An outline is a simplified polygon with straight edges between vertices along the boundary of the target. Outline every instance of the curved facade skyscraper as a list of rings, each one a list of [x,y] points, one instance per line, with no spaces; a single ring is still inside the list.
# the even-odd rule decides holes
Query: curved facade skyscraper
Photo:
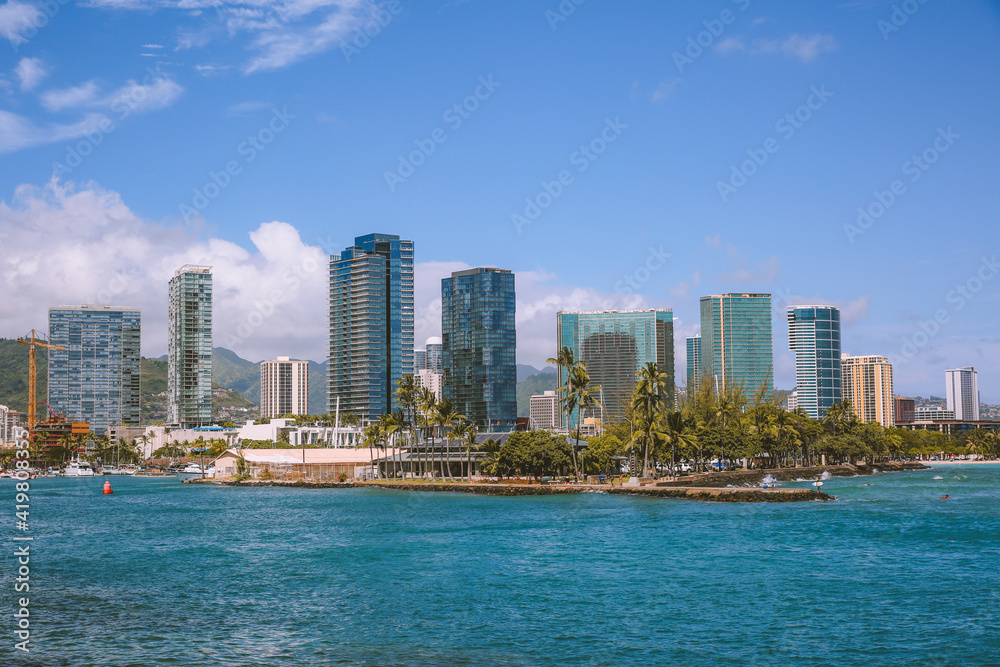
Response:
[[[789,332],[789,349],[796,353],[796,377],[797,403],[811,419],[822,419],[831,405],[842,402],[841,330],[839,308],[827,305],[788,306],[787,317]]]

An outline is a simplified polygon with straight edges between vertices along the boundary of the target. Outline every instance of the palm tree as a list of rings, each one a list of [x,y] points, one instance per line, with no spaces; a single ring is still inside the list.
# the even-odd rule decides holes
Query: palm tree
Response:
[[[362,433],[362,439],[357,442],[356,448],[368,447],[370,452],[370,466],[374,471],[374,448],[380,446],[382,437],[382,433],[381,426],[377,421],[365,427]],[[374,475],[379,476],[378,471],[375,471]]]
[[[567,404],[575,405],[577,412],[577,430],[576,440],[571,447],[571,451],[575,475],[578,480],[580,476],[576,450],[576,446],[580,439],[581,425],[583,418],[583,410],[601,406],[594,394],[600,391],[600,387],[590,388],[590,379],[582,363],[572,368],[568,385],[569,389]]]
[[[465,415],[460,415],[454,408],[451,399],[445,399],[436,405],[436,412],[434,416],[434,421],[446,435],[446,452],[445,456],[448,460],[447,471],[447,476],[452,478],[450,467],[450,456],[451,436],[455,426],[460,421],[466,419]],[[444,459],[442,459],[442,476],[445,476],[445,469]]]
[[[572,392],[571,383],[573,370],[578,368],[585,371],[586,366],[584,361],[576,361],[574,357],[574,351],[570,348],[565,346],[559,350],[557,357],[547,359],[546,363],[556,365],[561,380],[564,369],[566,373],[565,385],[559,388],[559,392],[562,396],[563,411],[566,415],[566,429],[570,428],[572,411],[575,406],[571,398]]]
[[[416,418],[416,406],[421,388],[416,382],[413,374],[405,374],[397,383],[395,391],[396,400],[405,407],[409,421],[410,430],[409,435],[412,436],[415,434],[417,419]],[[408,449],[411,453],[411,473],[412,471],[412,451],[408,446]],[[412,444],[407,437],[407,445]]]
[[[424,418],[426,430],[431,431],[430,436],[433,444],[433,429],[432,420],[433,416],[436,412],[437,402],[437,398],[433,391],[426,387],[421,387],[416,397],[418,408]],[[425,445],[423,449],[423,460],[421,473],[425,474],[427,470],[428,453]]]
[[[383,437],[386,439],[387,446],[394,448],[396,436],[404,429],[406,421],[402,411],[398,409],[392,413],[380,416],[379,423]],[[396,469],[396,456],[394,452],[393,457],[393,477],[397,476]],[[400,459],[399,466],[399,472],[402,473],[402,462]]]
[[[478,449],[477,442],[478,429],[476,425],[468,421],[461,421],[453,429],[452,433],[464,448],[466,452],[467,458],[466,476],[471,483],[471,453],[474,449]]]
[[[660,433],[665,440],[671,447],[671,476],[675,476],[676,452],[677,447],[685,448],[693,446],[697,441],[697,437],[694,432],[694,426],[679,410],[667,413],[662,421]]]
[[[850,420],[853,415],[853,408],[849,399],[844,399],[841,403],[837,403],[832,405],[828,408],[824,422],[831,427],[834,435],[838,435],[842,428],[844,423]]]
[[[643,471],[644,475],[649,469],[649,456],[655,424],[665,407],[668,384],[671,380],[666,373],[661,371],[655,362],[647,362],[637,375],[638,380],[635,387],[631,403],[631,409],[639,419],[644,450],[644,460]]]

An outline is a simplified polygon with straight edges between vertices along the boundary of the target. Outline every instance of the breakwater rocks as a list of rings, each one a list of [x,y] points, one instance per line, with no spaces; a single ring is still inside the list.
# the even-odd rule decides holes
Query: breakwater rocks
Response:
[[[812,490],[802,489],[717,488],[673,488],[658,486],[627,487],[604,485],[580,485],[500,484],[376,482],[355,482],[331,483],[300,481],[253,481],[235,482],[223,481],[218,483],[228,486],[301,488],[316,489],[375,488],[403,491],[467,493],[495,496],[533,496],[599,493],[681,499],[714,502],[791,502],[832,500],[832,496]]]
[[[714,488],[737,487],[759,487],[766,476],[776,481],[806,481],[832,477],[850,477],[876,474],[884,472],[895,472],[931,469],[920,462],[885,462],[871,465],[843,465],[732,471],[691,475],[674,480],[657,482],[657,487],[709,487]]]

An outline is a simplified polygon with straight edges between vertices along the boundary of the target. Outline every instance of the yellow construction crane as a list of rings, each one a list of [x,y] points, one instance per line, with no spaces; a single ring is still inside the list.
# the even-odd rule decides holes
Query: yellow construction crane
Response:
[[[29,337],[17,338],[20,344],[29,346],[29,394],[28,425],[29,431],[34,431],[37,421],[36,388],[36,347],[52,350],[65,350],[66,348],[61,346],[53,345],[41,339],[36,337],[36,331],[32,330]]]

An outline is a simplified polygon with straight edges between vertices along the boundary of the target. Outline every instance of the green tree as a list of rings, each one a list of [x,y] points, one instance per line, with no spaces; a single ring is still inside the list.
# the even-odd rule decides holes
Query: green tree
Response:
[[[661,371],[655,362],[647,362],[637,375],[638,380],[634,389],[630,406],[632,413],[636,416],[639,429],[634,437],[641,438],[643,457],[643,474],[649,474],[649,456],[654,443],[654,434],[656,430],[656,424],[665,409],[668,385],[671,380],[667,374]]]

